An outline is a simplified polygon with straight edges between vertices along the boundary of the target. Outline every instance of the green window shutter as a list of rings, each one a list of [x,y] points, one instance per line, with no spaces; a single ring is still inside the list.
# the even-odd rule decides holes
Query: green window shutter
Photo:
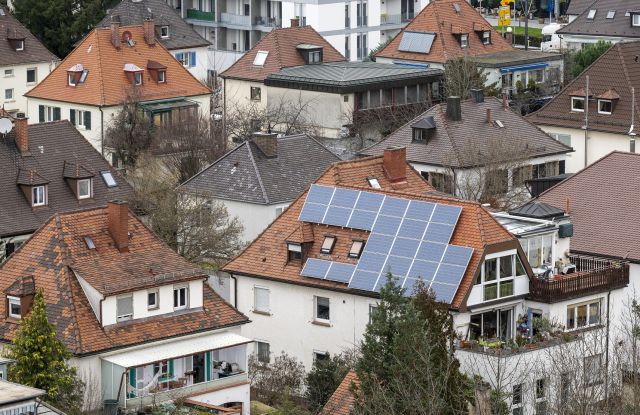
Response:
[[[205,352],[205,381],[209,381],[212,379],[211,372],[211,352]]]
[[[53,120],[56,121],[60,120],[61,118],[61,111],[60,107],[54,107],[53,112]]]
[[[84,114],[84,120],[85,128],[88,130],[92,129],[91,128],[91,112],[89,111],[85,111]]]
[[[129,371],[129,383],[134,389],[136,386],[136,368],[130,368]],[[131,398],[135,397],[135,392],[131,392],[130,394],[129,392],[129,398]]]
[[[39,122],[41,123],[45,121],[45,109],[44,105],[39,105]]]
[[[194,52],[190,52],[190,67],[195,67],[196,65],[196,53]]]
[[[168,361],[168,370],[169,374],[168,377],[169,379],[173,379],[174,377],[174,360],[172,359]]]
[[[74,125],[76,125],[76,110],[72,109],[71,108],[69,112],[70,118],[70,122]]]

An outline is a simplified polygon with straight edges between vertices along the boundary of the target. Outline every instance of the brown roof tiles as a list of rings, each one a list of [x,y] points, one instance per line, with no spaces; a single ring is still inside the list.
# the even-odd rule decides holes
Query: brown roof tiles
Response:
[[[318,415],[351,415],[355,399],[355,397],[352,392],[352,385],[359,386],[360,382],[356,373],[351,369],[344,378],[338,387],[331,396]]]

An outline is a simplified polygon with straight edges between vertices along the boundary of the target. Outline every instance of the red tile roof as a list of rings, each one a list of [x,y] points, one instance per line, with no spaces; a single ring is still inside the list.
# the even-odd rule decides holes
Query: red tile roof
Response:
[[[374,56],[415,61],[444,63],[451,59],[466,56],[478,56],[513,50],[512,46],[465,0],[432,0],[399,34],[394,37],[388,45]],[[436,33],[436,37],[429,53],[405,52],[398,50],[404,31]],[[482,32],[476,30],[491,30],[491,44],[483,45]],[[462,49],[457,33],[468,33],[468,47]],[[453,7],[458,4],[459,12]]]
[[[319,413],[319,415],[350,415],[355,399],[351,389],[352,385],[359,386],[360,382],[355,371],[350,370]]]
[[[383,157],[370,157],[361,159],[336,163],[314,183],[324,185],[364,189],[368,191],[376,191],[399,197],[462,206],[462,211],[450,243],[474,248],[474,252],[462,281],[452,303],[454,307],[462,306],[466,294],[473,284],[474,278],[486,246],[504,242],[516,243],[515,238],[507,231],[479,204],[436,194],[420,175],[407,164],[407,183],[399,186],[387,181],[383,171]],[[296,200],[259,236],[241,253],[222,268],[226,272],[286,282],[294,284],[339,290],[350,291],[345,284],[300,276],[301,262],[287,262],[287,242],[289,238],[302,233],[304,229],[299,230],[301,223],[298,218],[306,197],[308,189]],[[322,259],[356,264],[356,260],[345,257],[353,239],[367,239],[368,235],[366,231],[315,224],[310,224],[313,234],[313,241],[307,257],[321,257],[319,250],[326,234],[336,235],[336,243],[331,256],[322,255]],[[377,177],[382,189],[376,190],[369,187],[366,179],[371,176]]]
[[[243,79],[249,80],[262,81],[269,75],[278,71],[283,68],[304,65],[305,61],[296,47],[301,44],[310,44],[323,47],[323,62],[331,62],[344,61],[345,57],[339,52],[317,32],[310,26],[301,26],[275,29],[265,36],[249,51],[229,68],[220,75],[224,78]],[[255,57],[259,51],[269,52],[263,66],[257,66],[253,64]]]
[[[17,280],[32,275],[36,289],[43,289],[49,320],[56,325],[58,336],[74,355],[89,354],[136,344],[246,323],[248,319],[220,297],[204,282],[204,308],[183,311],[179,313],[135,320],[104,327],[97,318],[78,280],[78,274],[98,290],[108,295],[150,286],[155,274],[155,286],[172,282],[207,278],[204,274],[165,245],[137,217],[128,213],[129,252],[119,253],[108,231],[106,207],[55,215],[46,223],[0,267],[0,293],[13,286]],[[6,301],[0,301],[0,341],[10,341],[19,325],[15,320],[7,318]],[[84,240],[85,235],[92,236],[96,249],[88,249]],[[174,276],[169,273],[183,271]]]
[[[124,26],[119,28],[120,38],[126,32],[130,33],[135,45],[131,48],[125,41],[117,48],[111,43],[111,28],[98,28],[89,33],[69,55],[42,82],[24,95],[29,97],[99,106],[117,105],[123,102],[132,86],[125,73],[124,68],[126,64],[132,64],[144,70],[143,85],[137,88],[141,100],[154,100],[211,94],[210,90],[198,80],[157,40],[152,46],[145,42],[143,26]],[[67,69],[80,63],[88,72],[85,82],[76,86],[68,86]],[[167,67],[165,83],[159,84],[152,80],[147,69],[148,61],[155,61]]]

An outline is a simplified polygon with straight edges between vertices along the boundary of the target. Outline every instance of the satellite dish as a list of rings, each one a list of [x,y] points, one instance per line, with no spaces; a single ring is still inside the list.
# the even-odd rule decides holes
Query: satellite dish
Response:
[[[12,130],[13,126],[11,120],[8,118],[0,118],[0,134],[6,134],[10,132]]]

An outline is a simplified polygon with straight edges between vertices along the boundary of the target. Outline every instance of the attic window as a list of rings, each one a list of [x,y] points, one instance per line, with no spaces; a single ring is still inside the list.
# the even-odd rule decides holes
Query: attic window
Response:
[[[584,112],[585,106],[585,98],[583,97],[571,97],[571,110],[573,111],[580,112]]]
[[[364,241],[360,240],[354,240],[348,254],[348,258],[352,258],[356,259],[361,257],[360,256],[364,247]]]
[[[616,12],[616,10],[609,10],[607,14],[607,19],[614,19]]]
[[[504,124],[499,120],[495,120],[494,122],[496,126],[500,128],[504,128]]]
[[[596,9],[593,9],[589,10],[587,18],[589,20],[593,20],[595,17],[597,11]]]
[[[436,127],[435,121],[433,116],[429,116],[422,119],[411,125],[412,131],[412,140],[415,142],[421,142],[426,143],[433,135],[435,131]]]
[[[47,185],[42,185],[40,186],[32,186],[32,207],[45,206],[47,203]]]
[[[15,50],[18,51],[23,51],[24,49],[24,41],[23,39],[19,39],[14,41],[15,46]]]
[[[598,113],[600,114],[607,115],[611,115],[612,113],[612,108],[613,104],[611,100],[598,99]]]
[[[310,51],[308,54],[308,63],[311,64],[318,63],[322,62],[321,55],[321,51],[317,50],[319,51]]]
[[[296,48],[304,59],[306,64],[317,64],[323,62],[323,49],[320,45],[306,44],[300,44],[296,46]]]
[[[288,255],[288,261],[302,260],[302,248],[300,244],[292,243],[287,243]]]
[[[8,306],[8,316],[14,318],[20,319],[21,317],[21,303],[20,298],[11,296],[7,296]]]
[[[169,26],[161,26],[160,29],[160,37],[164,39],[170,38],[169,37]]]
[[[336,236],[325,236],[323,243],[321,247],[320,252],[324,254],[331,254],[335,245],[336,240]]]
[[[454,3],[453,6],[454,10],[456,13],[460,13],[461,9],[460,10],[460,5],[458,3]]]
[[[109,171],[101,171],[100,173],[104,181],[106,186],[109,188],[116,187],[117,183],[114,178],[111,172]]]
[[[633,14],[632,17],[632,26],[640,26],[640,14]]]
[[[375,177],[368,177],[367,180],[371,188],[377,189],[381,189],[381,186],[377,178]]]
[[[467,48],[468,46],[468,34],[461,34],[460,37],[460,44],[461,48]]]
[[[95,245],[93,239],[88,235],[87,235],[83,238],[88,249],[93,250],[95,249]]]
[[[141,85],[142,85],[143,81],[141,72],[138,72],[134,73],[134,85],[138,86]]]
[[[124,71],[130,83],[134,84],[134,85],[138,86],[142,85],[143,81],[143,70],[134,64],[129,63],[124,65]]]
[[[162,71],[158,71],[158,83],[165,83],[166,81],[166,71],[164,70],[160,70]]]
[[[258,66],[262,66],[265,64],[267,57],[269,53],[268,51],[258,51],[254,59],[253,64],[253,65]]]
[[[489,31],[486,31],[482,32],[482,40],[484,45],[488,45],[491,44],[491,32]]]

